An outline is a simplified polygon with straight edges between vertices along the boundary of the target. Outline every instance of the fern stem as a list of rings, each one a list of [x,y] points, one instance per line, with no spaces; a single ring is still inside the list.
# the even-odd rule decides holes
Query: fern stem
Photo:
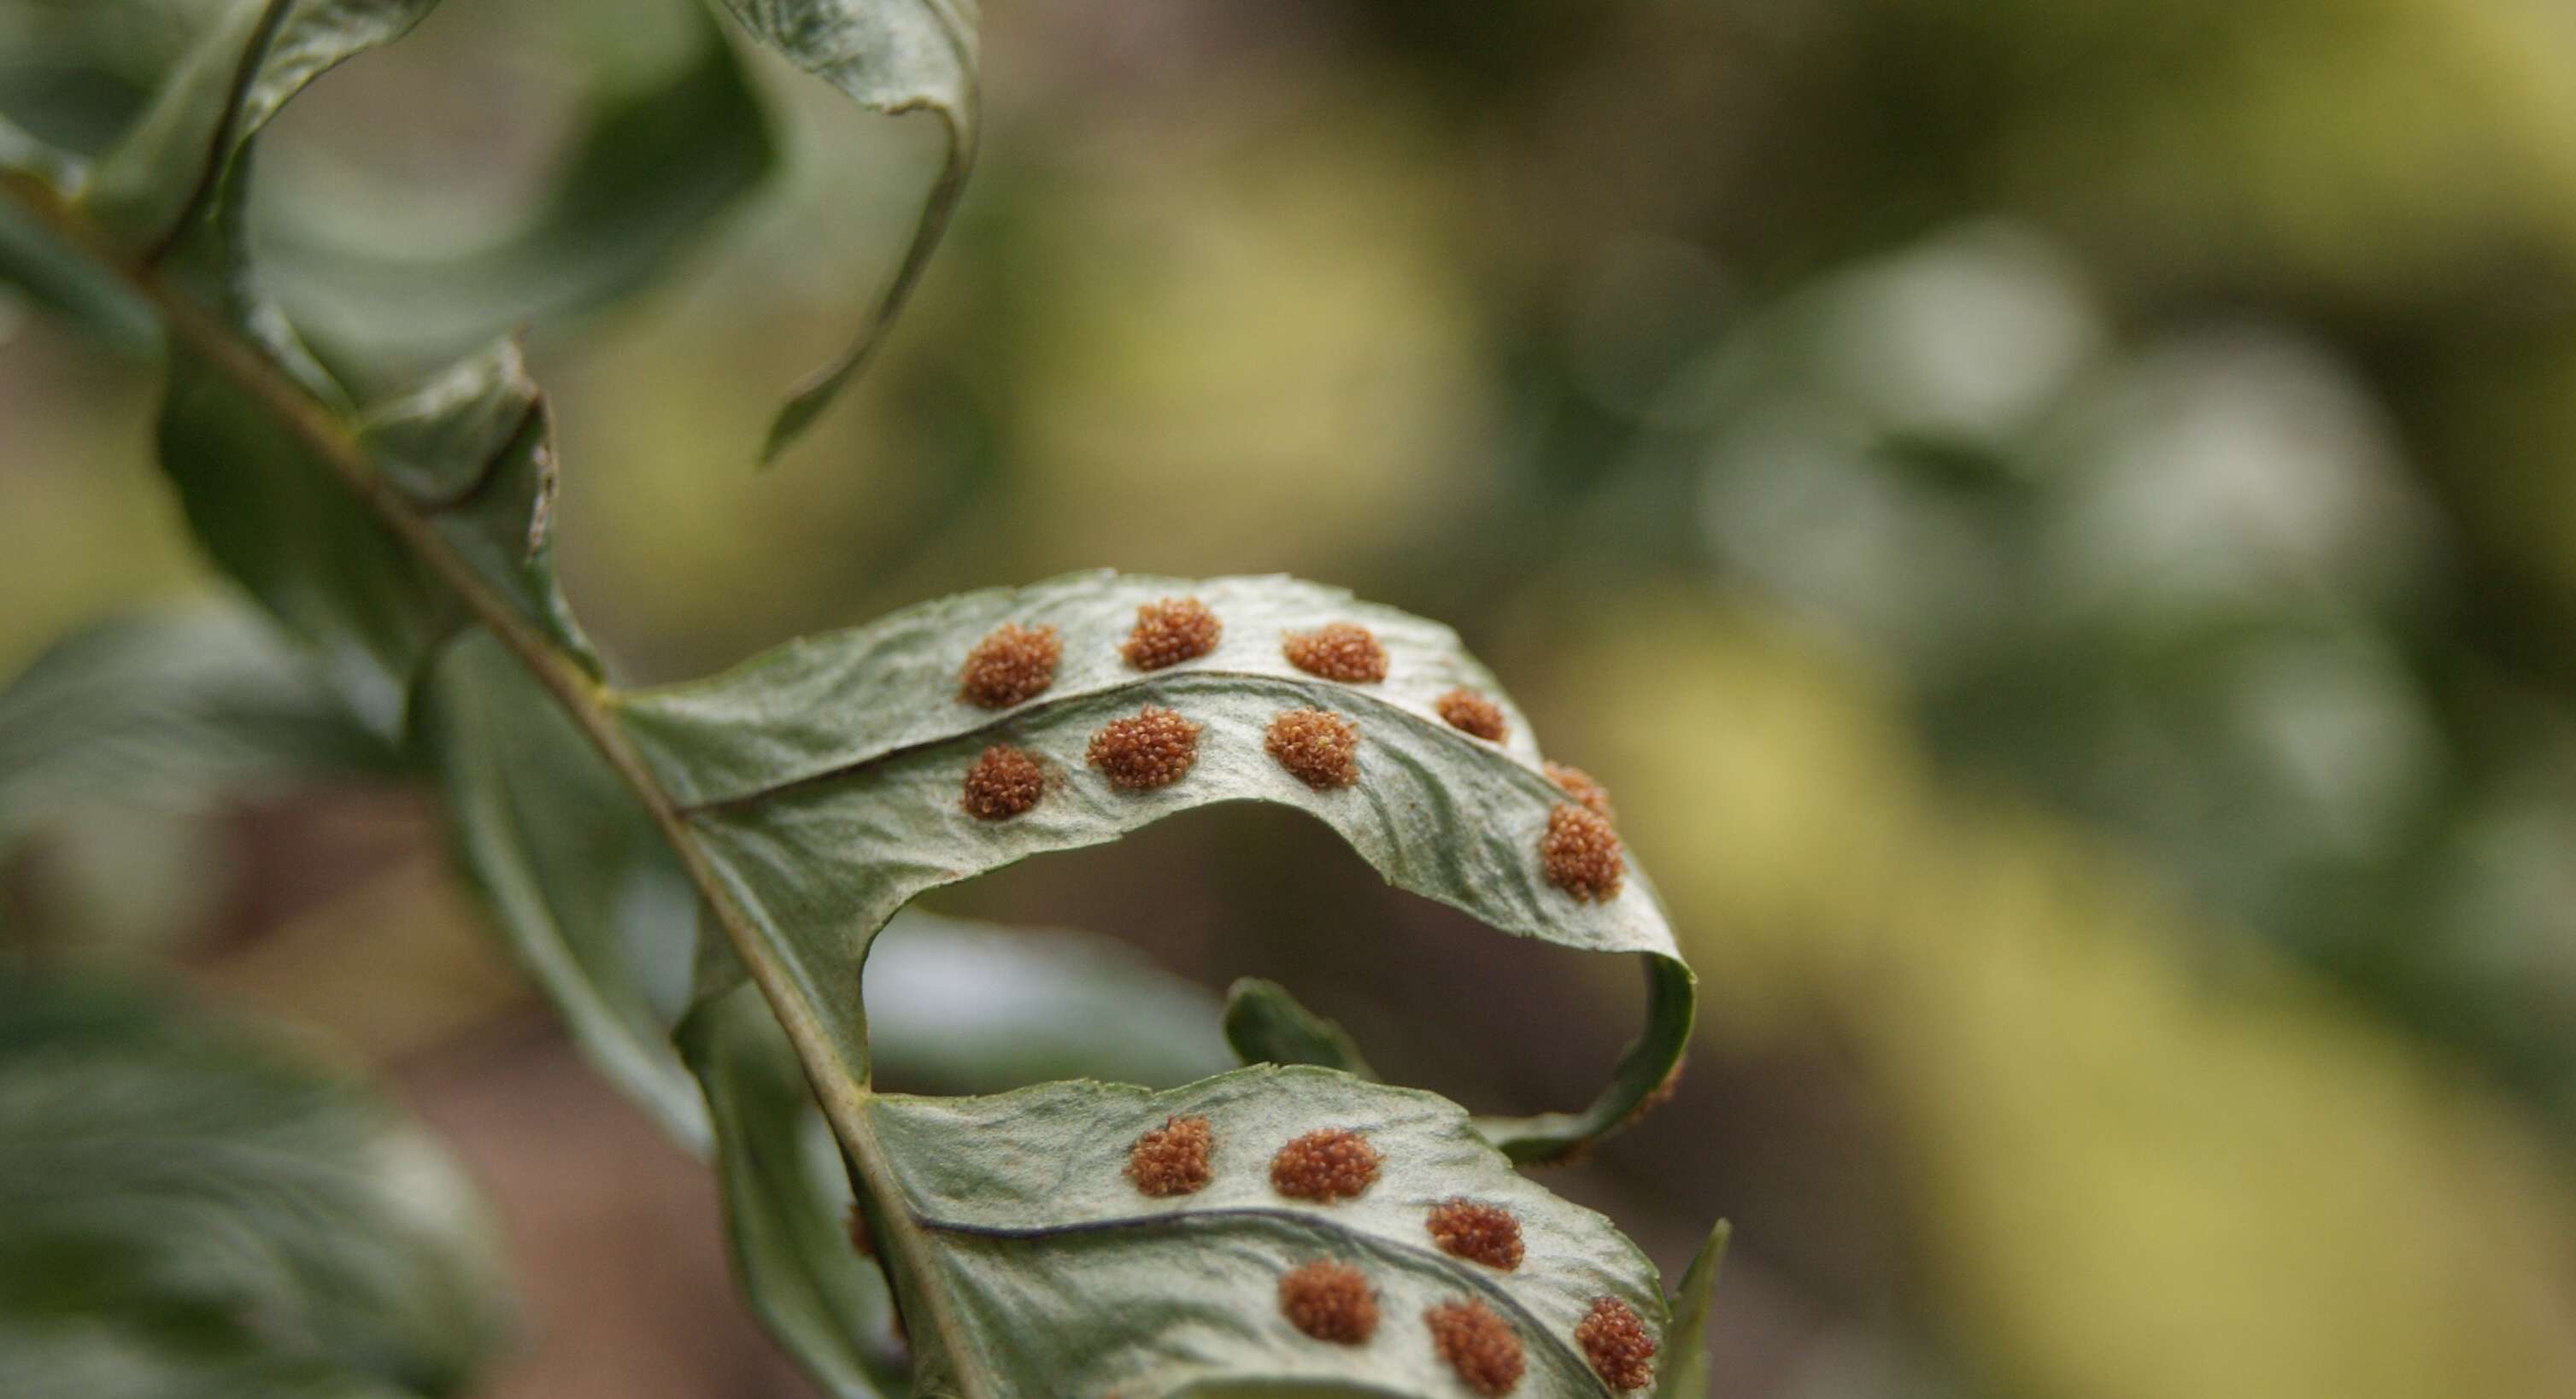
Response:
[[[251,399],[314,455],[465,607],[545,689],[643,806],[784,1028],[862,1183],[882,1204],[885,1252],[911,1266],[928,1319],[954,1355],[964,1342],[934,1279],[927,1235],[901,1195],[864,1107],[872,1088],[842,1072],[831,1040],[710,865],[681,811],[634,748],[610,711],[612,688],[590,676],[484,582],[377,468],[347,424],[152,268],[116,254],[59,194],[33,177],[0,171],[0,188],[45,230],[149,305],[170,335]],[[975,1399],[978,1390],[961,1374],[964,1399]]]

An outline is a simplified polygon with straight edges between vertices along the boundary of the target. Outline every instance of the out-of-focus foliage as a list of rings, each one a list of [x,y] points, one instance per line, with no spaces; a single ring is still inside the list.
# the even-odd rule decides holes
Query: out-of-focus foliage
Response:
[[[10,970],[0,974],[0,1391],[26,1395],[115,1394],[147,1399],[263,1395],[292,1399],[376,1399],[463,1394],[502,1332],[506,1293],[480,1211],[461,1177],[428,1138],[358,1084],[232,1026],[207,1021],[163,999]]]

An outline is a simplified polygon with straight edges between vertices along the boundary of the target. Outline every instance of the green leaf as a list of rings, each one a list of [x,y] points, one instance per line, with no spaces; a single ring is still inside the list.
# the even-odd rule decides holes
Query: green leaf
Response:
[[[653,283],[768,175],[776,157],[769,124],[738,55],[712,16],[694,4],[681,12],[690,30],[681,62],[641,75],[604,74],[585,96],[580,128],[526,216],[476,247],[430,253],[348,244],[328,208],[287,207],[261,221],[262,242],[279,296],[307,335],[342,359],[381,363],[451,358],[516,327],[557,323],[596,310]]]
[[[261,128],[296,94],[333,66],[367,49],[398,39],[436,4],[438,0],[235,0],[200,34],[180,68],[129,132],[97,162],[80,194],[84,215],[128,253],[149,262],[161,260],[195,224],[228,217],[242,157]]]
[[[884,1060],[892,1072],[954,1088],[1012,1087],[1046,1077],[1094,1072],[1178,1083],[1221,1067],[1225,1056],[1212,1027],[1215,1005],[1207,993],[1156,970],[1123,945],[1080,934],[1009,929],[908,911],[893,927],[868,983]],[[746,1297],[774,1337],[828,1393],[850,1399],[903,1392],[907,1364],[883,1270],[849,1242],[853,1194],[839,1152],[796,1056],[765,1001],[737,981],[735,990],[709,999],[684,1022],[678,1036],[714,1121],[718,1169],[736,1270]],[[717,940],[709,955],[730,959]]]
[[[1665,1338],[1655,1391],[1656,1399],[1706,1399],[1710,1366],[1704,1337],[1714,1286],[1731,1238],[1731,1225],[1721,1219],[1686,1268],[1682,1288],[1673,1303],[1671,1327]]]
[[[206,602],[102,622],[56,642],[0,691],[0,854],[24,835],[101,802],[127,808],[197,810],[216,797],[323,780],[382,779],[397,766],[390,750],[354,722],[314,674],[311,658],[268,624],[239,608]]]
[[[815,1106],[803,1070],[765,1002],[748,986],[701,1006],[683,1027],[682,1044],[702,1086],[716,1132],[718,1172],[734,1268],[746,1299],[775,1340],[835,1399],[869,1399],[904,1393],[908,1358],[895,1326],[892,1298],[883,1270],[851,1242],[852,1190],[830,1129]]]
[[[272,404],[253,398],[202,359],[174,346],[158,435],[160,459],[195,536],[215,561],[293,631],[319,648],[325,673],[366,724],[389,738],[401,732],[406,692],[428,647],[451,630],[456,620],[435,581],[374,515],[334,479],[330,465],[280,420]]]
[[[965,183],[976,150],[979,23],[977,0],[722,0],[749,35],[867,107],[889,115],[927,109],[939,118],[945,130],[945,159],[899,264],[848,349],[798,387],[774,421],[762,456],[772,461],[796,439],[839,391],[863,369],[926,267]]]
[[[481,889],[519,963],[563,1014],[576,1043],[596,1069],[641,1105],[674,1139],[703,1155],[711,1145],[702,1099],[668,1036],[685,1008],[696,941],[696,899],[684,873],[646,813],[558,706],[489,633],[460,637],[440,656],[422,693],[417,740],[438,771],[458,860]]]
[[[278,1046],[139,994],[0,971],[0,1393],[67,1399],[130,1399],[134,1396],[424,1396],[462,1393],[503,1327],[502,1291],[481,1213],[461,1177],[421,1133],[357,1083],[289,1056]]]
[[[431,649],[461,626],[466,612],[451,590],[349,490],[307,437],[288,429],[276,404],[256,399],[192,354],[174,353],[159,435],[162,465],[177,488],[193,532],[219,563],[294,630],[323,649],[327,672],[359,714],[382,733],[399,735],[409,694]],[[452,368],[360,419],[355,444],[389,488],[473,574],[576,663],[595,674],[598,667],[555,587],[550,531],[555,465],[546,406],[523,372],[516,347],[506,343]]]
[[[853,990],[873,936],[913,896],[1040,853],[1108,842],[1155,820],[1218,801],[1257,800],[1292,806],[1322,819],[1395,885],[1464,909],[1502,931],[1580,950],[1640,954],[1652,989],[1646,1031],[1623,1059],[1612,1086],[1582,1112],[1480,1124],[1518,1160],[1556,1157],[1622,1122],[1671,1074],[1689,1034],[1693,987],[1655,894],[1631,862],[1618,897],[1586,903],[1548,885],[1538,853],[1550,810],[1568,799],[1544,773],[1527,723],[1447,628],[1282,577],[1189,581],[1096,573],[944,599],[842,634],[793,642],[712,681],[621,697],[618,717],[659,782],[683,806],[715,872],[861,1082],[867,1074],[866,1026]],[[1146,792],[1116,791],[1084,762],[1093,731],[1148,704],[1168,706],[1201,726],[1196,764],[1180,781]],[[1055,626],[1064,650],[1050,690],[999,714],[961,700],[956,676],[967,650],[1002,622]],[[1266,756],[1263,735],[1276,714],[1300,706],[1347,715],[1361,731],[1357,786],[1317,792]],[[1200,597],[1224,623],[1223,641],[1204,658],[1145,673],[1128,667],[1118,651],[1141,603],[1182,593]],[[978,821],[960,808],[962,778],[988,744],[1012,744],[1036,754],[1055,776],[1036,808],[1007,821]],[[1299,672],[1281,656],[1281,635],[1340,620],[1368,625],[1389,655],[1388,679],[1361,687]],[[1481,691],[1501,707],[1511,730],[1502,744],[1472,738],[1436,718],[1435,699],[1456,686]]]
[[[516,341],[506,340],[450,368],[410,394],[370,411],[363,421],[358,445],[486,587],[544,632],[550,642],[596,677],[600,668],[559,590],[552,558],[551,517],[557,478],[550,415],[544,399],[526,373]]]
[[[1010,928],[907,910],[890,923],[869,961],[864,997],[876,1055],[886,1073],[912,1085],[959,1092],[994,1092],[1056,1078],[1091,1077],[1163,1088],[1226,1070],[1233,1062],[1217,1027],[1219,1003],[1205,988],[1160,970],[1122,941],[1062,930]]]
[[[903,1312],[918,1360],[919,1395],[1117,1394],[1136,1398],[1266,1385],[1405,1395],[1462,1393],[1458,1379],[1434,1351],[1426,1310],[1471,1299],[1501,1318],[1521,1347],[1527,1371],[1516,1392],[1535,1395],[1608,1394],[1573,1337],[1596,1298],[1615,1298],[1657,1333],[1667,1314],[1653,1266],[1606,1221],[1521,1178],[1454,1106],[1430,1094],[1369,1084],[1326,1069],[1251,1067],[1163,1093],[1087,1082],[1057,1083],[974,1100],[871,1096],[862,1107],[895,1183],[892,1197],[867,1202],[876,1236],[897,1259]],[[1321,1204],[1287,1197],[1271,1181],[1272,1154],[1302,1134],[1333,1127],[1360,1133],[1382,1158],[1376,1179],[1356,1197]],[[1282,1315],[1281,1277],[1320,1259],[1357,1267],[1374,1291],[1378,1324],[1362,1344],[1311,1339]],[[1179,1117],[1203,1117],[1214,1139],[1205,1186],[1194,1193],[1149,1197],[1126,1172],[1133,1143]],[[1510,1270],[1444,1253],[1427,1228],[1433,1207],[1456,1198],[1498,1208],[1516,1219],[1526,1255]]]
[[[1228,989],[1222,1026],[1228,1043],[1244,1064],[1308,1065],[1336,1069],[1374,1082],[1379,1076],[1369,1067],[1355,1042],[1338,1023],[1308,1011],[1279,983],[1257,978],[1240,978]]]
[[[409,694],[430,651],[464,624],[465,606],[342,481],[306,436],[288,429],[276,404],[254,398],[192,354],[174,353],[159,435],[162,466],[178,490],[192,530],[216,561],[294,630],[323,649],[329,674],[364,720],[388,736],[404,731]],[[353,446],[390,491],[476,578],[581,669],[595,676],[600,668],[558,591],[552,559],[551,519],[556,473],[549,415],[512,342],[503,342],[367,413],[355,424]]]

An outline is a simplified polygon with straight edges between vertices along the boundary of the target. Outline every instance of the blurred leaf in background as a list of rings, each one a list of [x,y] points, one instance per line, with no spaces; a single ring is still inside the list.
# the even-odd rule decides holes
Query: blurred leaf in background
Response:
[[[504,1330],[509,1298],[478,1202],[436,1146],[360,1084],[260,1038],[143,994],[65,979],[36,978],[15,967],[0,975],[0,1287],[0,1389],[13,1394],[118,1394],[148,1397],[263,1395],[368,1399],[465,1394]]]

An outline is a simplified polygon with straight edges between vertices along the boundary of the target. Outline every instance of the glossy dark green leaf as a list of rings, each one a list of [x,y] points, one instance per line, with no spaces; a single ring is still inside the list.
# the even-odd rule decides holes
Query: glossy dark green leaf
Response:
[[[1336,1069],[1364,1079],[1377,1079],[1355,1042],[1338,1023],[1310,1012],[1277,983],[1259,978],[1241,978],[1230,987],[1225,1002],[1223,1025],[1228,1043],[1244,1064],[1308,1065]]]
[[[915,895],[1043,852],[1103,843],[1166,816],[1219,801],[1256,800],[1289,805],[1322,819],[1397,886],[1462,908],[1502,931],[1580,950],[1640,954],[1649,969],[1648,1027],[1603,1095],[1582,1112],[1482,1124],[1517,1159],[1554,1157],[1620,1123],[1670,1074],[1689,1032],[1692,986],[1655,893],[1631,862],[1618,897],[1587,903],[1548,885],[1538,851],[1550,810],[1568,799],[1543,772],[1528,724],[1448,629],[1314,585],[1277,577],[1192,581],[1095,573],[945,599],[846,633],[794,642],[707,682],[624,697],[619,718],[661,783],[682,803],[715,868],[861,1079],[866,1073],[866,1029],[852,988],[874,933]],[[1195,766],[1177,782],[1148,792],[1118,791],[1085,765],[1086,744],[1100,725],[1150,704],[1170,707],[1201,726]],[[956,675],[968,649],[1002,622],[1056,627],[1064,650],[1050,690],[998,714],[960,699]],[[1264,731],[1279,712],[1305,706],[1346,715],[1360,730],[1357,785],[1318,792],[1265,755]],[[1223,640],[1209,656],[1147,673],[1128,667],[1119,652],[1140,604],[1171,595],[1196,595],[1223,621]],[[1281,635],[1341,620],[1369,626],[1388,654],[1388,678],[1374,685],[1344,685],[1300,672],[1281,655]],[[1056,776],[1036,808],[1006,821],[979,821],[960,808],[962,779],[992,743],[1032,751]],[[1436,698],[1461,686],[1492,697],[1511,726],[1501,744],[1469,737],[1436,717]]]
[[[431,1396],[463,1393],[504,1326],[503,1295],[480,1210],[458,1174],[421,1133],[361,1086],[260,1039],[142,995],[0,971],[0,1393],[63,1399],[132,1399],[136,1396]]]
[[[1162,1093],[1087,1082],[1057,1083],[974,1100],[873,1096],[862,1109],[896,1184],[892,1197],[868,1202],[879,1248],[894,1262],[923,1395],[1114,1394],[1138,1398],[1265,1386],[1327,1387],[1372,1394],[1440,1395],[1467,1392],[1435,1351],[1424,1313],[1435,1306],[1473,1300],[1503,1319],[1527,1364],[1516,1394],[1609,1395],[1573,1337],[1596,1298],[1616,1298],[1659,1334],[1668,1315],[1653,1266],[1605,1220],[1526,1181],[1443,1099],[1309,1067],[1251,1067]],[[1357,1267],[1373,1289],[1379,1323],[1362,1344],[1311,1339],[1283,1316],[1279,1287],[1285,1272],[1320,1259]],[[1356,1197],[1325,1204],[1287,1197],[1272,1184],[1272,1155],[1294,1138],[1328,1127],[1360,1133],[1382,1158],[1375,1181]],[[1207,1184],[1193,1193],[1149,1197],[1126,1172],[1134,1142],[1176,1117],[1203,1117],[1213,1137]],[[1435,1205],[1463,1197],[1515,1218],[1526,1253],[1510,1270],[1450,1255],[1434,1243],[1427,1222]]]
[[[1687,1266],[1681,1289],[1672,1302],[1672,1325],[1663,1341],[1655,1390],[1656,1399],[1705,1399],[1709,1392],[1710,1363],[1706,1345],[1706,1329],[1713,1293],[1731,1237],[1731,1224],[1720,1220]]]
[[[763,458],[774,458],[796,439],[839,391],[863,369],[928,264],[964,184],[976,150],[979,44],[977,0],[722,0],[749,35],[867,107],[890,114],[927,110],[937,116],[945,130],[945,158],[901,260],[848,349],[798,387],[773,423]]]

